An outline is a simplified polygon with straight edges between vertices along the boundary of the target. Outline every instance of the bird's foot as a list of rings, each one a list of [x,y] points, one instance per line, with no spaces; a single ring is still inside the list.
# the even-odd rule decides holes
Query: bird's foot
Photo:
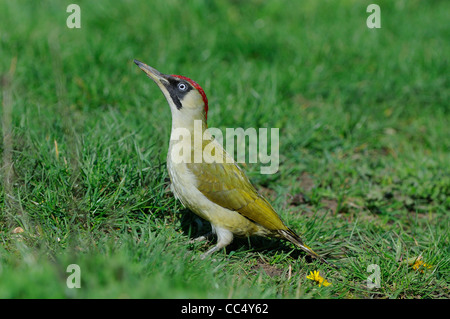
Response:
[[[212,232],[208,232],[207,234],[200,236],[190,240],[189,243],[195,243],[204,241],[209,239],[213,234]]]
[[[208,250],[208,251],[201,255],[200,259],[203,260],[208,257],[210,256],[217,251],[223,248],[223,246],[219,245],[215,245],[215,246]]]

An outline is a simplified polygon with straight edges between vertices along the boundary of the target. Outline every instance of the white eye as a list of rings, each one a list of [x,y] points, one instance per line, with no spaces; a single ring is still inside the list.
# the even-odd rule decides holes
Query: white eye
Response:
[[[187,90],[188,87],[187,86],[185,83],[180,82],[179,84],[178,82],[177,88],[178,86],[178,90],[183,91],[183,92]]]

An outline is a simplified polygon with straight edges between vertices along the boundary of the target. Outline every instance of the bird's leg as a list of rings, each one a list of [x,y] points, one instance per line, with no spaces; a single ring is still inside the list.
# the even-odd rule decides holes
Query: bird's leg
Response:
[[[202,254],[201,259],[204,259],[219,250],[225,247],[231,243],[233,239],[233,233],[230,231],[226,229],[218,227],[216,227],[212,225],[213,230],[217,235],[218,239],[217,244],[206,252],[206,253]]]

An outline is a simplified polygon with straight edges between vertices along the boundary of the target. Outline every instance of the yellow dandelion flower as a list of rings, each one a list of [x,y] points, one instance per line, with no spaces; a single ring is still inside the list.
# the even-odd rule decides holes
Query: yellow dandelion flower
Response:
[[[426,263],[422,260],[422,256],[417,257],[419,258],[412,258],[408,260],[409,265],[411,265],[413,270],[417,271],[418,270],[422,273],[424,273],[424,269],[431,269],[432,267],[433,266]]]
[[[332,284],[326,280],[326,279],[321,276],[319,271],[312,271],[311,270],[310,275],[307,276],[307,279],[313,280],[319,284],[319,288],[322,284],[324,286],[328,286]]]

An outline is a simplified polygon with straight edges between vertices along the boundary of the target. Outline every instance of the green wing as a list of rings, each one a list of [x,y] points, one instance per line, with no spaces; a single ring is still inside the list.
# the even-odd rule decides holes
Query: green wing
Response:
[[[191,163],[187,164],[188,169],[196,176],[198,190],[210,200],[215,203],[230,210],[236,211],[247,218],[270,230],[281,230],[287,228],[267,200],[260,195],[253,186],[240,168],[235,162],[227,163],[226,159],[229,155],[224,152],[223,158],[224,163]]]

